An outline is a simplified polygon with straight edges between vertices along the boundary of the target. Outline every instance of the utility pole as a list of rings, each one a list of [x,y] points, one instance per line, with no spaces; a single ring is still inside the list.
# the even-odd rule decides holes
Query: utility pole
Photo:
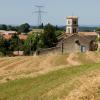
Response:
[[[40,9],[44,7],[45,6],[40,6],[36,5],[35,7],[39,8],[38,9],[38,11],[33,12],[38,14],[38,25],[39,27],[42,23],[42,13],[46,13]]]
[[[19,44],[20,46],[19,41],[19,34],[17,39],[18,45],[18,57],[19,55]]]
[[[32,56],[32,37],[30,40],[30,56]]]
[[[64,49],[64,44],[62,40],[61,49],[63,55]]]

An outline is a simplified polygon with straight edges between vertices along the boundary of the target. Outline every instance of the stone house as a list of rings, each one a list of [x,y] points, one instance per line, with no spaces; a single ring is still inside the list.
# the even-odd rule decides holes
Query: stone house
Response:
[[[67,17],[66,34],[65,32],[63,36],[64,37],[61,37],[60,41],[57,46],[61,46],[63,50],[64,53],[75,52],[80,52],[93,51],[97,50],[98,46],[97,45],[96,40],[98,36],[98,33],[94,32],[78,32],[78,17],[76,16],[71,16]]]
[[[68,37],[64,37],[64,39],[63,39],[59,42],[57,46],[62,46],[63,44],[63,51],[64,53],[77,52],[81,52],[92,51],[91,46],[92,45],[90,45],[92,41],[96,42],[95,41],[97,37],[97,33],[93,32],[90,32],[86,33],[86,35],[80,32],[81,33],[75,34],[74,34]],[[96,47],[95,51],[97,49]]]

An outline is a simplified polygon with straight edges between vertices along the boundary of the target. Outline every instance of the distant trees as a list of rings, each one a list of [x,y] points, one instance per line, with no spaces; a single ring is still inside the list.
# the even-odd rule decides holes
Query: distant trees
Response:
[[[24,45],[22,44],[24,44],[22,40],[20,40],[18,36],[15,34],[14,34],[10,40],[7,40],[3,38],[4,37],[0,35],[0,54],[4,55],[7,56],[5,55],[9,56],[13,55],[13,52],[16,51],[23,51],[24,49]]]
[[[13,37],[9,40],[10,45],[9,49],[10,47],[10,51],[13,51],[11,52],[16,51],[23,50],[23,47],[22,42],[19,37],[19,36],[15,34],[11,36]]]
[[[33,33],[28,36],[27,41],[26,39],[24,45],[25,49],[24,47],[25,54],[31,54],[35,51],[37,51],[41,48],[49,48],[55,46],[57,42],[57,38],[55,32],[55,27],[53,25],[49,24],[47,24],[44,28],[44,33]]]
[[[55,31],[55,33],[56,37],[60,36],[63,32],[64,31],[59,30]]]
[[[24,46],[24,50],[25,54],[28,54],[26,55],[31,54],[29,55],[33,54],[34,51],[36,51],[37,47],[38,38],[40,37],[37,37],[37,34],[30,34],[26,40],[25,39]]]
[[[10,45],[10,42],[9,41],[4,39],[3,36],[0,35],[0,54],[5,55],[10,55],[10,47],[9,49]]]
[[[4,45],[4,41],[3,36],[0,35],[0,55],[3,55],[3,53],[5,50]]]
[[[13,26],[9,25],[7,27],[7,31],[18,31],[18,27],[17,26]]]
[[[48,24],[44,26],[43,25],[42,23],[41,28],[45,29],[44,30],[44,32],[42,33],[33,33],[29,35],[27,35],[28,37],[27,39],[23,41],[21,40],[20,39],[18,34],[15,34],[11,36],[13,37],[9,40],[5,40],[2,35],[1,37],[0,35],[0,52],[1,52],[5,55],[12,55],[14,51],[24,51],[25,55],[30,55],[37,51],[37,52],[42,48],[48,48],[53,47],[57,44],[58,40],[57,42],[57,37],[59,36],[61,32],[57,27],[56,25],[56,27],[50,24]],[[24,24],[23,24],[18,27],[7,26],[7,31],[8,30],[16,30],[20,33],[21,32],[27,33],[28,31],[29,33],[30,25],[26,23]],[[5,29],[6,29],[6,28],[2,28]]]
[[[57,38],[55,32],[56,30],[54,26],[50,24],[47,24],[44,28],[44,43],[46,47],[51,47],[55,46],[55,45],[57,42]]]
[[[0,30],[12,31],[16,31],[22,33],[28,33],[30,30],[30,25],[28,23],[24,23],[26,24],[23,24],[19,26],[6,25],[4,24],[0,25]]]
[[[30,25],[27,23],[20,25],[18,29],[18,32],[27,33],[31,30],[28,29],[30,29]]]
[[[43,23],[37,28],[41,29],[45,28],[44,27]]]
[[[96,31],[100,31],[100,27],[98,27],[97,26]]]
[[[1,25],[0,26],[0,30],[7,30],[7,25],[3,24]]]

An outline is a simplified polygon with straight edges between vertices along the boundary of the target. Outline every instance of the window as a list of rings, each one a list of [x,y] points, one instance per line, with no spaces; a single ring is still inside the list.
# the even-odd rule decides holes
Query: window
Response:
[[[70,21],[68,21],[68,24],[70,24]]]
[[[68,28],[68,33],[70,33],[70,28]]]
[[[77,33],[77,29],[75,27],[73,30],[73,33]]]
[[[76,25],[77,23],[77,21],[73,21],[73,24]]]

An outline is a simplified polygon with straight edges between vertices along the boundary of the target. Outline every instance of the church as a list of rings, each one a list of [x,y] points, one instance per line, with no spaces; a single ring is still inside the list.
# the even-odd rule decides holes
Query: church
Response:
[[[56,53],[64,54],[66,53],[70,53],[74,52],[75,53],[80,52],[95,51],[98,49],[98,45],[96,41],[98,36],[98,33],[96,32],[79,32],[78,17],[76,16],[69,16],[68,18],[67,16],[66,23],[66,32],[62,33],[58,38],[58,42],[56,46],[56,47],[45,49],[40,50],[39,54],[40,53],[41,54]]]
[[[65,53],[76,52],[80,52],[93,51],[97,50],[98,46],[96,42],[96,40],[98,36],[99,35],[95,32],[79,32],[78,29],[79,31],[78,25],[79,27],[78,22],[78,17],[76,16],[68,16],[66,20],[66,32],[59,37],[59,42],[57,46],[61,46],[63,50],[61,50]]]

